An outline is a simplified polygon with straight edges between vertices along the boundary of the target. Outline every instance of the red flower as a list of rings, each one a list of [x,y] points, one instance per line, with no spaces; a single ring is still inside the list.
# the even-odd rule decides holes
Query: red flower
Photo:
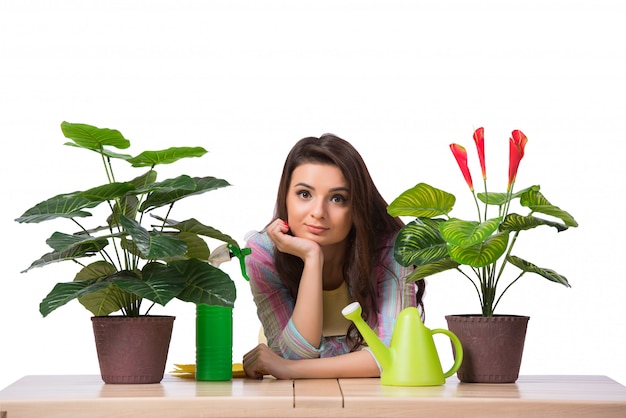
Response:
[[[470,172],[469,172],[466,149],[460,145],[456,144],[451,144],[450,148],[455,157],[458,164],[467,183],[469,187],[472,192],[474,191],[473,184]]]
[[[473,135],[473,138],[476,144],[478,154],[482,173],[483,180],[486,180],[486,167],[485,163],[484,140],[484,127],[479,127],[481,128],[476,129]]]
[[[524,155],[524,149],[526,144],[528,140],[526,136],[519,130],[514,130],[512,133],[512,138],[510,138],[510,147],[509,170],[509,179],[508,186],[507,190],[510,190],[512,185],[515,181],[519,165],[520,162]]]

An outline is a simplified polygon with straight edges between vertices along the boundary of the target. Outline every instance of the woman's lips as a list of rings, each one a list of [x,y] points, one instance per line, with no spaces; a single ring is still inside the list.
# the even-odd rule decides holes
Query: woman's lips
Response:
[[[309,232],[317,234],[321,233],[327,230],[328,229],[320,226],[311,225],[305,224],[306,227]]]

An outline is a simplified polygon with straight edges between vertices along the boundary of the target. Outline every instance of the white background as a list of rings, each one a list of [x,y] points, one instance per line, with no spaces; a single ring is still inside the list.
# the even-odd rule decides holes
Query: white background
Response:
[[[57,281],[70,281],[77,270],[70,262],[19,273],[48,250],[44,241],[54,230],[75,231],[69,220],[29,225],[14,222],[26,209],[55,194],[87,189],[105,182],[96,155],[65,146],[59,125],[63,120],[117,129],[132,141],[131,154],[178,145],[203,146],[211,152],[202,158],[159,169],[161,180],[178,173],[226,178],[233,186],[196,197],[174,209],[174,220],[192,216],[227,233],[242,243],[246,232],[263,227],[272,214],[278,180],[287,151],[301,137],[332,132],[352,142],[361,152],[387,201],[422,180],[456,194],[458,201],[454,216],[473,217],[473,203],[448,146],[452,141],[467,146],[476,184],[480,176],[472,139],[473,130],[484,125],[490,190],[504,191],[507,182],[508,138],[512,129],[524,130],[529,140],[518,176],[518,187],[540,184],[546,198],[575,216],[581,227],[558,234],[551,229],[522,232],[515,254],[541,266],[551,268],[569,278],[571,290],[529,274],[512,288],[496,312],[531,316],[521,374],[601,374],[626,384],[624,283],[624,130],[626,86],[626,12],[620,1],[277,1],[187,1],[66,1],[0,0],[0,134],[2,138],[2,272],[0,279],[0,389],[27,374],[98,374],[89,312],[75,301],[42,319],[37,306]],[[478,312],[477,298],[468,281],[453,273],[428,279],[426,326],[445,327],[444,314]],[[237,283],[234,362],[255,345],[259,324],[246,282],[239,275],[237,262],[223,266]],[[176,301],[154,311],[177,316],[168,364],[194,362],[194,306]],[[442,362],[449,362],[449,343],[438,340]]]

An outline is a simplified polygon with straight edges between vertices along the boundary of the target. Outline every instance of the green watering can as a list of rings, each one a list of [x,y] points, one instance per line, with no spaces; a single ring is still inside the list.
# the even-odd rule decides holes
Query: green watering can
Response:
[[[398,316],[392,335],[389,348],[382,342],[361,316],[362,308],[358,302],[354,302],[342,309],[342,314],[354,323],[368,345],[381,367],[381,384],[389,386],[435,386],[445,384],[445,379],[457,371],[463,361],[463,352],[461,344],[457,336],[448,330],[444,329],[437,329],[431,330],[424,326],[419,310],[414,307],[405,308]],[[439,357],[434,342],[433,335],[438,333],[445,334],[450,338],[455,350],[455,360],[453,365],[447,372],[443,372]]]

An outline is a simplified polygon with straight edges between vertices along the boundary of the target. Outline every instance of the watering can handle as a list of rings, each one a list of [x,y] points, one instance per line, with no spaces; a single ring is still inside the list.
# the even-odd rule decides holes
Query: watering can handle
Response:
[[[456,335],[449,330],[445,329],[438,328],[431,331],[432,335],[439,333],[447,335],[450,339],[454,347],[455,351],[455,360],[453,366],[448,371],[444,373],[444,378],[449,377],[457,371],[461,365],[463,358],[463,350],[460,341]]]

